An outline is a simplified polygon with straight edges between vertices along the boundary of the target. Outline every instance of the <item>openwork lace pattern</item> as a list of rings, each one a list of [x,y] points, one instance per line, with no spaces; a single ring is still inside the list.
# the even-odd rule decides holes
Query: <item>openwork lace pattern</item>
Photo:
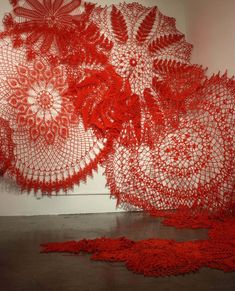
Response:
[[[119,203],[129,203],[151,213],[155,209],[175,209],[183,205],[201,209],[205,208],[211,211],[218,211],[228,209],[232,206],[234,195],[234,125],[234,81],[229,80],[226,75],[221,76],[217,75],[205,81],[201,87],[191,96],[186,105],[188,112],[180,116],[176,127],[172,127],[169,122],[167,126],[160,125],[159,119],[155,122],[153,114],[147,120],[147,126],[143,127],[143,133],[141,141],[126,142],[127,137],[124,130],[114,144],[114,149],[104,162],[106,171],[106,175],[112,194],[117,197]],[[164,117],[159,113],[162,122]]]
[[[14,159],[14,155],[13,151],[14,145],[12,139],[12,130],[9,125],[9,122],[8,122],[2,118],[0,118],[0,174],[1,176],[5,174],[6,170],[7,171]]]
[[[136,241],[124,237],[112,238],[103,237],[94,239],[85,239],[78,241],[72,241],[42,244],[42,252],[47,253],[53,252],[68,253],[76,255],[83,253],[91,254],[91,260],[97,261],[116,262],[121,262],[125,265],[127,269],[135,273],[147,276],[161,277],[194,273],[204,267],[207,267],[227,272],[235,271],[235,234],[234,230],[235,222],[234,216],[230,216],[211,217],[204,213],[197,217],[192,216],[192,211],[187,208],[177,213],[168,213],[164,212],[163,216],[167,225],[181,227],[208,228],[208,239],[203,240],[183,241],[180,242],[175,240],[153,238]]]
[[[21,189],[46,194],[64,192],[83,181],[100,165],[104,166],[108,187],[120,206],[140,209],[152,215],[164,217],[164,224],[179,227],[209,227],[209,239],[204,241],[182,242],[155,239],[140,241],[132,241],[126,238],[112,239],[108,238],[44,245],[44,251],[90,252],[94,260],[119,261],[125,262],[128,269],[149,276],[177,275],[197,270],[204,266],[232,272],[235,268],[234,233],[235,172],[234,168],[235,106],[235,80],[224,74],[207,75],[204,67],[190,62],[192,46],[177,28],[174,18],[163,15],[157,7],[146,7],[135,2],[102,7],[82,0],[10,0],[13,9],[3,19],[4,29],[0,34],[0,174],[14,179]]]
[[[103,137],[97,138],[94,132],[91,128],[85,129],[82,119],[76,114],[72,99],[68,92],[68,85],[69,79],[67,71],[64,65],[52,65],[42,56],[28,62],[25,47],[18,48],[14,48],[9,40],[4,39],[0,49],[1,69],[1,118],[9,122],[11,129],[12,148],[14,147],[13,159],[8,172],[15,179],[22,189],[40,191],[44,193],[58,192],[61,189],[65,190],[72,187],[74,184],[86,179],[86,176],[92,174],[92,169],[96,168],[100,157],[104,155],[107,150],[106,146],[106,142]]]

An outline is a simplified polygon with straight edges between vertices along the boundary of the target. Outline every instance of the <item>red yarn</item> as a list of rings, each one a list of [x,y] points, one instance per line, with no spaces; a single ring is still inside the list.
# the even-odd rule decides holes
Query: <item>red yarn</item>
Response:
[[[12,131],[10,127],[8,122],[0,117],[0,176],[4,174],[11,165],[14,159],[13,151],[14,145],[12,141]]]
[[[183,205],[215,212],[229,210],[234,200],[234,104],[235,82],[224,76],[216,75],[209,79],[205,75],[205,71],[202,67],[190,64],[191,45],[186,42],[183,34],[176,29],[175,20],[162,14],[157,7],[147,8],[137,3],[128,4],[124,3],[103,8],[78,0],[27,0],[23,1],[12,1],[13,11],[4,18],[5,29],[0,53],[1,69],[1,98],[0,117],[7,121],[12,131],[12,148],[14,146],[14,162],[8,171],[23,188],[49,192],[64,189],[81,180],[102,160],[105,167],[109,187],[119,203],[131,204],[152,213],[159,209],[176,209]],[[111,151],[109,157],[105,159],[107,151]]]
[[[97,138],[92,129],[85,130],[82,120],[75,114],[75,110],[72,100],[72,96],[68,96],[67,92],[68,86],[67,75],[67,71],[63,65],[52,66],[42,57],[29,63],[26,58],[26,53],[24,48],[14,49],[9,41],[5,40],[1,43],[0,54],[0,60],[1,64],[0,72],[2,79],[0,90],[1,96],[1,101],[0,114],[3,119],[9,120],[11,128],[13,129],[12,138],[14,145],[14,162],[9,170],[9,174],[18,182],[22,189],[28,189],[41,190],[42,192],[49,193],[63,189],[71,188],[74,184],[86,179],[86,176],[92,174],[92,170],[96,168],[100,158],[104,157],[108,149],[104,138]]]
[[[124,238],[116,239],[101,239],[45,245],[43,251],[66,251],[78,253],[82,251],[92,253],[93,260],[124,261],[130,270],[150,276],[161,276],[181,274],[197,270],[204,266],[229,271],[235,270],[234,217],[228,215],[234,212],[235,199],[234,188],[235,81],[226,76],[214,75],[208,79],[202,66],[190,64],[191,45],[186,42],[184,35],[177,30],[174,19],[163,15],[157,7],[147,8],[137,3],[115,5],[102,7],[79,0],[10,0],[14,10],[4,17],[4,31],[0,33],[0,174],[8,174],[24,189],[50,193],[65,190],[89,176],[99,163],[104,165],[109,188],[120,205],[139,208],[155,216],[165,217],[164,224],[178,227],[209,228],[209,239],[204,241],[186,242],[153,239],[136,242]]]
[[[225,272],[235,271],[235,220],[234,216],[226,216],[222,219],[216,220],[217,219],[203,218],[208,221],[207,227],[210,228],[207,240],[201,240],[178,242],[174,240],[160,239],[149,239],[137,241],[130,240],[124,237],[120,238],[101,238],[85,240],[42,244],[42,252],[46,253],[51,252],[65,252],[77,254],[83,252],[92,254],[91,259],[95,260],[113,262],[124,262],[127,268],[133,272],[149,276],[163,276],[178,275],[197,271],[203,267],[208,267],[221,270]]]
[[[231,209],[234,197],[234,134],[234,104],[235,90],[234,81],[224,76],[216,75],[204,82],[185,102],[186,113],[179,115],[178,126],[173,128],[168,124],[163,126],[159,119],[155,122],[153,114],[145,118],[147,123],[143,122],[141,142],[123,144],[122,139],[126,139],[125,132],[121,133],[112,152],[105,161],[106,175],[111,192],[118,199],[118,203],[127,203],[141,208],[146,211],[151,212],[157,209],[175,209],[183,205],[214,212]],[[162,120],[164,116],[164,107],[157,105],[157,113],[162,107]]]
[[[111,138],[112,139],[118,135],[122,128],[122,125],[130,120],[135,124],[136,135],[139,135],[141,113],[140,112],[140,105],[138,96],[132,93],[129,83],[124,81],[114,70],[111,66],[100,72],[93,72],[91,76],[86,78],[81,83],[73,85],[69,90],[75,90],[76,97],[73,100],[76,109],[76,113],[82,117],[85,127],[86,128],[94,128],[98,135]]]
[[[1,64],[0,73],[2,80],[0,87],[1,98],[0,117],[7,121],[12,131],[12,149],[14,145],[14,161],[8,171],[23,188],[50,192],[65,189],[84,179],[101,160],[106,168],[105,172],[112,195],[118,199],[118,203],[131,204],[152,213],[159,209],[176,209],[182,206],[194,207],[199,210],[206,209],[211,212],[230,210],[234,200],[234,108],[235,82],[225,76],[216,75],[208,79],[202,67],[190,64],[189,60],[192,46],[185,41],[184,35],[176,29],[175,20],[160,13],[157,7],[147,8],[137,3],[128,4],[124,3],[103,8],[78,0],[27,0],[23,1],[12,1],[13,11],[4,18],[5,30],[1,35],[4,39],[1,44],[0,57]],[[106,153],[111,151],[107,159]]]
[[[137,3],[121,3],[118,5],[113,5],[109,7],[101,8],[95,8],[91,18],[99,28],[102,34],[104,34],[113,44],[109,57],[109,61],[114,67],[116,72],[125,80],[129,81],[133,93],[141,96],[146,88],[151,88],[153,76],[157,76],[161,79],[161,73],[158,73],[153,70],[154,63],[158,60],[173,60],[184,63],[189,63],[192,46],[185,41],[184,35],[177,30],[175,26],[175,19],[165,16],[159,11],[157,7],[147,8]]]
[[[30,60],[37,55],[46,54],[50,57],[69,53],[70,43],[68,40],[68,36],[70,38],[74,37],[74,33],[79,31],[78,27],[75,22],[80,21],[80,28],[85,26],[94,5],[91,4],[81,3],[81,0],[64,0],[60,1],[56,0],[43,1],[39,0],[27,0],[23,1],[18,1],[18,3],[14,3],[14,8],[11,14],[6,15],[4,19],[4,23],[6,31],[6,34],[11,36],[14,46],[15,47],[26,46],[27,50],[27,55]]]

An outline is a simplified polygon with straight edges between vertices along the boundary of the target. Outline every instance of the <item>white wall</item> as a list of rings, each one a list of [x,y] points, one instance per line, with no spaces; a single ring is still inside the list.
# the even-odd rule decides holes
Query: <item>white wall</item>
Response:
[[[194,48],[192,58],[192,62],[202,64],[206,67],[208,67],[208,73],[212,73],[220,71],[223,73],[227,68],[229,76],[235,75],[235,0],[184,0],[186,23],[186,29],[188,41],[194,44]]]
[[[65,195],[49,198],[50,197],[37,198],[33,195],[21,194],[19,190],[15,184],[4,179],[0,179],[0,215],[33,215],[56,214],[83,213],[106,212],[112,212],[116,211],[116,201],[109,198],[109,192],[105,185],[106,181],[103,175],[103,169],[99,168],[98,173],[95,173],[93,179],[89,178],[86,184],[83,184],[78,187],[75,187],[73,192],[69,192],[67,198]],[[157,0],[155,1],[137,1],[146,6],[152,6],[157,5],[163,14],[176,18],[177,28],[185,34],[184,0]],[[4,0],[0,2],[0,18],[2,18],[4,13],[10,11],[10,5],[8,4],[8,0]],[[120,1],[96,1],[102,5],[122,2]],[[129,3],[134,1],[125,1]]]

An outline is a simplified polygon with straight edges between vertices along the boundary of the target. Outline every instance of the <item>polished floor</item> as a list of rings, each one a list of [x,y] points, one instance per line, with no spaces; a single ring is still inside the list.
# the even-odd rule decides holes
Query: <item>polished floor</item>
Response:
[[[213,290],[230,291],[235,290],[235,273],[225,273],[204,268],[197,273],[182,276],[159,278],[148,278],[141,275],[134,274],[127,270],[122,263],[93,262],[89,260],[89,255],[74,256],[67,254],[41,254],[39,245],[43,242],[74,240],[104,236],[118,237],[123,236],[133,239],[141,239],[155,237],[182,240],[205,238],[207,234],[206,230],[177,230],[173,228],[162,226],[158,219],[153,218],[141,213],[115,213],[111,214],[98,214],[59,216],[13,217],[0,217],[0,290],[5,291],[104,291],[133,291],[164,291],[209,291]]]

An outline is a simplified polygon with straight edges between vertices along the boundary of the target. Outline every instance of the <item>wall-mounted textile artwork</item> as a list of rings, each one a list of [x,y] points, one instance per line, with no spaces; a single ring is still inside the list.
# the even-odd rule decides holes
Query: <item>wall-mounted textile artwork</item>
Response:
[[[102,6],[78,0],[11,0],[12,9],[3,19],[4,29],[0,35],[0,173],[16,182],[22,190],[48,195],[69,189],[83,181],[100,165],[104,167],[108,186],[118,205],[125,207],[135,207],[155,216],[165,217],[164,223],[178,227],[209,228],[209,240],[179,243],[171,240],[154,239],[135,242],[124,238],[110,239],[106,238],[43,245],[43,251],[83,252],[94,253],[92,259],[125,262],[129,270],[151,276],[175,275],[197,270],[204,266],[230,271],[235,271],[235,220],[234,215],[235,193],[234,148],[235,126],[235,80],[217,72],[209,77],[204,67],[190,62],[192,45],[187,42],[184,35],[176,28],[175,19],[162,14],[157,7],[145,7],[137,3]],[[174,256],[168,257],[170,251]]]

